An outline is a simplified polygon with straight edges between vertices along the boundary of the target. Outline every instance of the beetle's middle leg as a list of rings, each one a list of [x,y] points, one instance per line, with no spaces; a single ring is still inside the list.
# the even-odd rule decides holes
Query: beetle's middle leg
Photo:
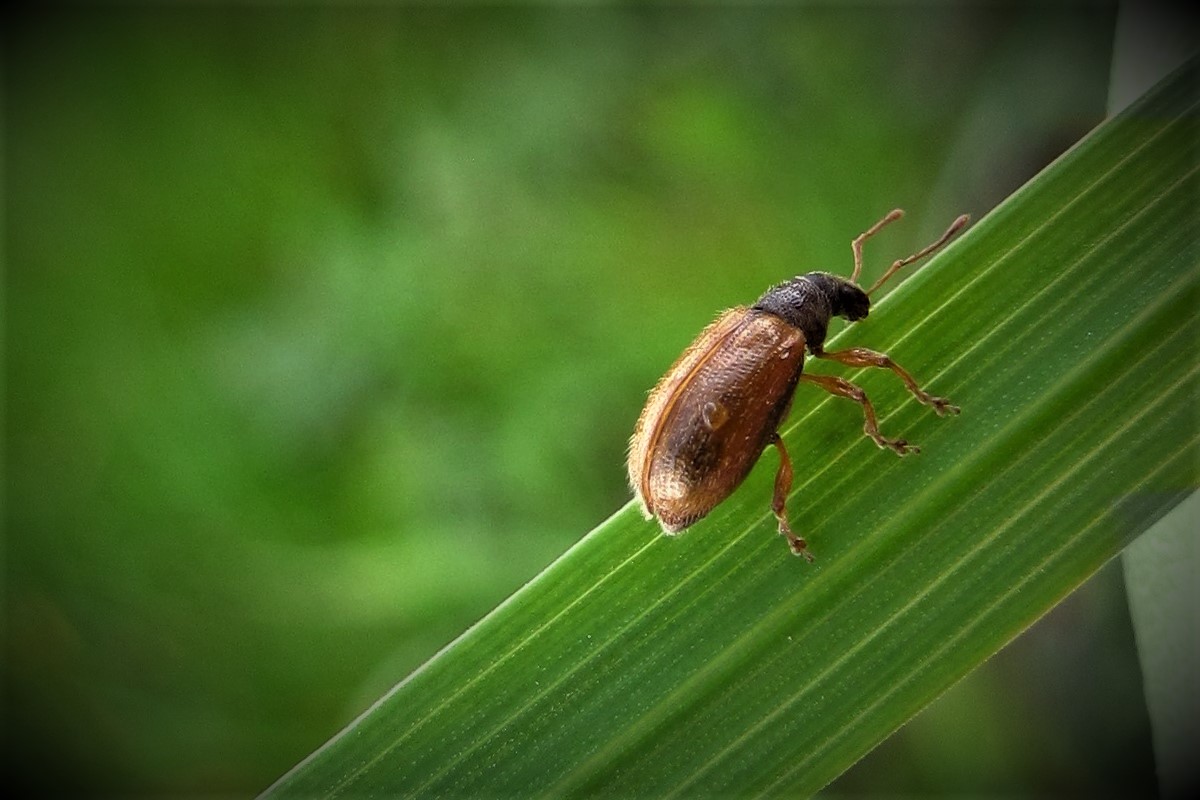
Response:
[[[909,391],[922,403],[932,407],[940,417],[948,413],[959,414],[960,408],[952,404],[945,398],[934,396],[921,389],[913,377],[886,354],[859,347],[855,347],[844,350],[818,353],[817,357],[832,360],[850,367],[875,367],[889,369],[902,379]]]
[[[786,513],[786,499],[792,486],[793,472],[791,461],[779,433],[773,433],[771,442],[780,454],[780,466],[776,475],[774,493],[772,501],[772,510],[778,521],[779,533],[786,537],[793,554],[803,556],[811,563],[815,559],[808,550],[806,541],[791,530]]]
[[[880,433],[874,409],[863,389],[837,376],[813,375],[805,373],[801,375],[800,381],[814,384],[834,395],[855,401],[863,407],[865,417],[864,432],[870,438],[881,448],[889,448],[901,456],[911,453],[920,453],[920,447],[909,444],[905,439],[889,439]]]

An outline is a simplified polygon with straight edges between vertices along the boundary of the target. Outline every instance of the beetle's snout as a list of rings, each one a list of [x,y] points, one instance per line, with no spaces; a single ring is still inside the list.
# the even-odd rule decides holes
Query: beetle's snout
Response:
[[[847,283],[841,287],[839,299],[840,315],[851,321],[857,321],[868,316],[871,304],[869,297],[860,288],[853,284]]]
[[[861,307],[856,307],[848,308],[844,316],[850,321],[857,321],[867,317],[869,314],[869,306],[863,306]]]

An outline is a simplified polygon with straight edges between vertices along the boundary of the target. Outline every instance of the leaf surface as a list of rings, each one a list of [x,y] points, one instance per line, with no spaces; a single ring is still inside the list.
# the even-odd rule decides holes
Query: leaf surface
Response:
[[[964,409],[960,418],[937,418],[881,369],[850,374],[827,363],[808,363],[810,371],[845,375],[863,386],[879,411],[883,433],[921,444],[922,454],[900,459],[862,437],[860,408],[802,385],[783,433],[797,467],[791,519],[818,557],[814,566],[793,557],[776,533],[769,502],[776,459],[769,452],[737,493],[683,536],[671,540],[627,505],[270,789],[269,796],[659,796],[808,794],[819,790],[943,691],[1036,620],[1192,491],[1198,482],[1200,251],[1197,236],[1197,64],[1192,62],[1118,117],[1100,127],[877,304],[869,319],[846,328],[829,347],[860,345],[887,351],[934,394],[947,395]]]

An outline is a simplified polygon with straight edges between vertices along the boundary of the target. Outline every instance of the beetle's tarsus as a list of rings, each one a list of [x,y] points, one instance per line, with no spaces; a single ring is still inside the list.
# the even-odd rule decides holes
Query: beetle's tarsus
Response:
[[[934,396],[922,391],[921,393],[917,395],[919,401],[933,409],[938,416],[957,415],[961,413],[961,408],[951,403],[948,398]]]
[[[779,532],[787,538],[791,552],[795,555],[804,557],[809,563],[813,563],[816,559],[808,549],[806,541],[792,532],[785,523],[781,523]]]
[[[779,533],[784,534],[787,538],[787,546],[792,549],[792,555],[803,555],[805,561],[812,565],[816,559],[809,550],[809,543],[805,541],[791,531],[784,531],[780,530]]]
[[[900,456],[904,456],[908,454],[916,454],[920,452],[920,447],[917,445],[909,444],[905,439],[889,439],[881,436],[875,439],[876,444],[882,449],[890,449]]]
[[[961,412],[961,408],[951,403],[944,398],[935,398],[936,402],[934,406],[935,412],[940,416],[944,416],[948,414],[953,415],[959,415]]]

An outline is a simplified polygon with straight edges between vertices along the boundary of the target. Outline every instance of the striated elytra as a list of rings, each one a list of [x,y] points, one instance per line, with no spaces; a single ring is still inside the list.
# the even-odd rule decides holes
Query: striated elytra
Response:
[[[627,463],[629,482],[647,518],[656,517],[667,535],[677,534],[709,513],[741,484],[768,445],[774,444],[780,456],[771,508],[793,553],[814,560],[804,539],[791,530],[784,505],[793,480],[791,460],[777,431],[789,412],[796,386],[803,381],[861,404],[865,417],[864,431],[877,445],[903,455],[920,450],[904,440],[884,437],[879,431],[874,409],[861,388],[839,377],[804,374],[805,354],[854,367],[881,367],[896,373],[919,401],[932,407],[939,415],[960,413],[956,406],[921,389],[910,374],[882,353],[858,347],[826,352],[823,347],[830,319],[837,315],[853,322],[869,315],[871,294],[903,267],[935,252],[969,221],[966,215],[958,217],[938,240],[906,258],[897,260],[871,288],[865,291],[857,283],[862,267],[862,244],[904,213],[897,208],[852,241],[854,269],[850,280],[824,272],[811,272],[772,287],[751,307],[735,307],[724,312],[698,336],[652,390],[631,438]]]

